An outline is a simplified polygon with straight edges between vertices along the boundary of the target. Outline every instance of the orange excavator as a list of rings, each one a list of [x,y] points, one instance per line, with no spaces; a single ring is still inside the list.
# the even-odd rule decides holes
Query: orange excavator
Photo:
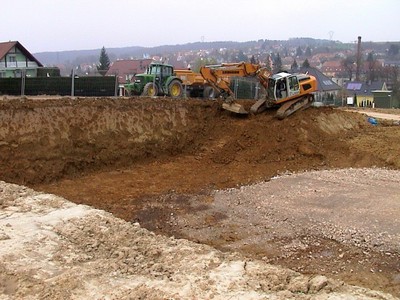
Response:
[[[314,100],[313,92],[317,91],[317,81],[315,77],[307,74],[293,74],[282,72],[276,74],[272,74],[265,68],[261,68],[259,65],[246,63],[237,63],[225,64],[214,66],[206,66],[201,68],[200,72],[206,81],[221,93],[225,100],[223,104],[223,108],[229,111],[240,114],[249,114],[242,105],[234,102],[234,94],[230,87],[230,77],[234,76],[247,77],[256,77],[266,90],[267,94],[265,98],[260,99],[251,107],[250,112],[256,114],[261,112],[268,108],[278,106],[277,114],[276,115],[279,119],[283,119],[297,111],[308,108]]]

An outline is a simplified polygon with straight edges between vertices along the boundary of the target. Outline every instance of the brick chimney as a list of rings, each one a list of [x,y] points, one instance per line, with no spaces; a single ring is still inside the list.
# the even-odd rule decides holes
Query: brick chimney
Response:
[[[356,81],[360,81],[360,77],[361,59],[361,36],[358,36],[357,52],[356,57]]]

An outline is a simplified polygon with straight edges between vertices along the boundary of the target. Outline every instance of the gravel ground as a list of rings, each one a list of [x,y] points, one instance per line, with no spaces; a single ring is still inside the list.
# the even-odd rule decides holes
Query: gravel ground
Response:
[[[278,222],[285,220],[285,228],[276,228],[291,237],[305,234],[322,236],[339,241],[370,248],[377,248],[382,251],[400,251],[400,172],[380,169],[346,169],[344,170],[311,172],[275,178],[269,182],[240,188],[239,190],[223,191],[216,194],[216,201],[257,208],[258,219],[254,213],[251,218],[258,222],[266,216],[273,216],[267,219]],[[373,190],[369,189],[370,186],[374,186]]]
[[[304,235],[318,235],[341,242],[385,252],[400,252],[400,171],[381,169],[344,169],[340,170],[308,172],[275,177],[271,181],[233,189],[217,191],[214,196],[215,202],[211,205],[213,210],[227,216],[221,223],[228,222],[233,218],[239,227],[252,225],[260,228],[255,236],[250,236],[242,242],[249,242],[255,238],[268,239],[275,235],[291,238]]]
[[[291,270],[270,265],[263,261],[244,258],[239,255],[220,252],[211,247],[183,240],[156,235],[134,224],[115,218],[111,214],[82,205],[75,205],[57,196],[35,192],[24,187],[0,182],[0,259],[0,299],[202,299],[396,299],[390,295],[368,289],[347,285],[340,281],[330,279],[324,276],[305,276]]]
[[[314,171],[297,174],[289,174],[273,178],[271,181],[233,189],[216,191],[214,200],[200,206],[197,198],[192,199],[192,204],[198,217],[175,216],[173,224],[188,237],[199,242],[212,244],[221,249],[246,253],[272,263],[285,265],[304,273],[339,275],[342,279],[388,290],[399,296],[400,285],[400,172],[386,169],[343,169],[330,171]],[[225,240],[216,245],[215,240]]]

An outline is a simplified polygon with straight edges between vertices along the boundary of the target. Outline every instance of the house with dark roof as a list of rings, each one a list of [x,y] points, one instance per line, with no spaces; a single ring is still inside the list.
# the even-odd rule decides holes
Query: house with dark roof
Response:
[[[374,93],[387,94],[391,94],[388,90],[385,82],[381,81],[364,82],[356,81],[350,81],[345,84],[345,90],[347,98],[352,102],[354,106],[365,107],[375,107],[376,105],[374,97]]]
[[[132,78],[137,74],[145,73],[148,66],[154,60],[149,59],[125,60],[118,60],[113,62],[107,72],[105,76],[115,75],[118,79],[119,91],[119,95],[122,96],[125,94],[124,85],[127,83],[131,82]]]
[[[301,68],[299,72],[309,74],[313,76],[317,79],[317,92],[314,93],[316,103],[317,102],[322,102],[325,104],[333,104],[338,101],[341,101],[340,91],[343,89],[339,85],[332,81],[329,77],[325,76],[322,72],[315,68]]]
[[[22,76],[22,73],[28,77],[37,77],[37,72],[39,68],[44,67],[22,44],[17,41],[11,41],[9,42],[4,42],[0,43],[0,78],[6,78],[10,77],[17,78]]]

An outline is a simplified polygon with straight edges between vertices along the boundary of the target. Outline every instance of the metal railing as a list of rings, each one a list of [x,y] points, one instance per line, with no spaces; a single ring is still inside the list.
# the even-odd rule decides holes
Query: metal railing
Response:
[[[235,99],[252,99],[257,100],[264,96],[265,96],[265,90],[264,88],[257,79],[251,78],[240,77],[236,77],[231,80],[231,82],[230,86],[234,94]]]
[[[0,62],[0,69],[4,69],[22,68],[38,68],[38,64],[35,62],[17,61],[15,62]]]

